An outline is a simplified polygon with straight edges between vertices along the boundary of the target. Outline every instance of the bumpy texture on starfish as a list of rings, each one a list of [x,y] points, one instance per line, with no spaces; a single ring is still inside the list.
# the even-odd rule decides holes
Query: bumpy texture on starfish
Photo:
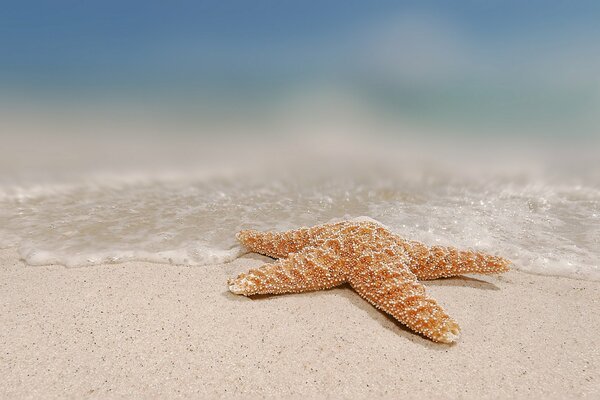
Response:
[[[427,296],[424,286],[417,281],[473,273],[489,274],[508,271],[509,260],[473,251],[460,251],[454,248],[437,246],[429,247],[417,242],[404,240],[374,221],[345,221],[279,233],[248,230],[239,233],[238,238],[249,250],[279,259],[278,261],[250,271],[228,281],[230,292],[249,296],[259,294],[276,294],[328,289],[346,282],[364,298],[378,308],[388,313],[411,329],[436,342],[450,343],[457,340],[460,330],[459,326],[433,298]]]

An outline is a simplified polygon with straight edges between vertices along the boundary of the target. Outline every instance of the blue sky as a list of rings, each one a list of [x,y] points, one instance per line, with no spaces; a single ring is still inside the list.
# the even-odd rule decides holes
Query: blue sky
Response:
[[[155,80],[172,73],[225,68],[242,73],[255,64],[262,68],[292,68],[277,61],[287,57],[297,49],[312,62],[306,62],[311,68],[325,52],[331,58],[337,53],[352,52],[352,43],[356,33],[384,23],[393,17],[400,18],[404,15],[424,15],[435,21],[455,27],[476,47],[492,49],[488,57],[493,58],[493,49],[516,45],[521,41],[544,44],[545,39],[569,47],[573,41],[591,41],[589,36],[599,34],[600,3],[596,1],[449,1],[445,2],[359,1],[188,1],[79,1],[24,1],[4,2],[0,14],[0,49],[3,55],[0,64],[0,79],[8,77],[24,81],[29,80],[62,79],[77,76],[91,82],[100,77],[137,75],[146,72]],[[535,54],[520,54],[524,58],[535,58]],[[324,43],[332,42],[326,50],[321,49]]]
[[[493,1],[356,1],[352,0],[288,1],[284,0],[220,1],[4,1],[0,13],[0,89],[9,92],[65,94],[71,91],[102,92],[110,96],[121,96],[132,92],[194,95],[206,91],[227,93],[284,88],[291,86],[350,86],[370,96],[411,112],[473,114],[472,110],[485,116],[500,107],[515,115],[531,109],[535,118],[546,118],[559,112],[576,120],[595,115],[600,100],[600,1]]]

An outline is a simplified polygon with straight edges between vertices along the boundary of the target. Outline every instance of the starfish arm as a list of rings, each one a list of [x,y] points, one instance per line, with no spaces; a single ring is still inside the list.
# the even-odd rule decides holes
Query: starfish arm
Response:
[[[279,260],[274,263],[266,264],[259,268],[250,270],[246,273],[241,274],[236,278],[229,280],[228,285],[231,292],[248,296],[259,294],[271,294],[292,293],[328,289],[346,282],[345,275],[338,269],[330,268],[334,261],[329,251],[315,248],[306,248],[300,252],[290,254],[288,258]]]
[[[498,256],[491,255],[479,252],[467,250],[463,251],[452,247],[448,247],[438,246],[428,247],[421,243],[415,242],[402,241],[401,244],[404,248],[410,257],[409,268],[420,280],[428,280],[471,273],[484,274],[503,273],[509,270],[510,261]]]
[[[310,244],[312,235],[314,228],[304,228],[300,229],[283,232],[262,232],[254,230],[243,230],[238,233],[237,237],[242,244],[251,251],[265,255],[274,258],[280,258],[287,257],[289,254],[298,252]]]
[[[460,327],[452,318],[447,315],[440,305],[433,299],[427,296],[423,285],[418,282],[416,276],[404,267],[398,268],[397,263],[385,263],[361,267],[360,271],[352,274],[349,280],[352,287],[364,298],[378,308],[386,312],[411,329],[437,342],[450,343],[456,341],[460,331]]]

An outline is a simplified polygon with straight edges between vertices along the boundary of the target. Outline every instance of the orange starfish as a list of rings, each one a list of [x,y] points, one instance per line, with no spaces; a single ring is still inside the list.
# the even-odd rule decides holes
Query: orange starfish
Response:
[[[248,230],[239,232],[238,239],[251,251],[280,259],[276,262],[264,265],[228,281],[229,291],[248,296],[259,294],[276,294],[328,289],[346,282],[364,298],[378,308],[388,313],[411,329],[436,342],[452,343],[458,339],[460,327],[442,308],[435,300],[427,295],[424,287],[418,280],[426,280],[472,273],[490,274],[508,271],[510,262],[503,258],[472,251],[460,251],[454,248],[437,246],[429,247],[417,242],[404,240],[373,220],[361,220],[327,224],[279,233]]]

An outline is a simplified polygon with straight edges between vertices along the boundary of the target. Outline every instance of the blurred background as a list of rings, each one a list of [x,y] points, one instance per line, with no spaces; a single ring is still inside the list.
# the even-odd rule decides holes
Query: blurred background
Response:
[[[600,5],[597,1],[416,1],[244,1],[240,0],[200,1],[25,1],[4,2],[0,14],[0,133],[9,161],[3,167],[15,166],[15,149],[21,159],[29,151],[57,152],[74,141],[91,140],[96,153],[110,157],[101,144],[130,137],[140,152],[140,137],[172,141],[228,135],[243,140],[266,141],[328,135],[459,137],[464,143],[478,138],[529,138],[531,143],[567,138],[582,142],[600,134]],[[30,137],[45,145],[37,150]]]
[[[530,271],[600,279],[600,22],[600,1],[474,1],[236,0],[202,1],[4,1],[0,10],[0,246],[18,246],[21,256],[30,264],[80,265],[136,259],[183,264],[199,264],[230,260],[241,253],[233,234],[242,228],[283,229],[361,215],[373,217],[405,236],[426,242],[476,248],[511,258],[517,267]]]

